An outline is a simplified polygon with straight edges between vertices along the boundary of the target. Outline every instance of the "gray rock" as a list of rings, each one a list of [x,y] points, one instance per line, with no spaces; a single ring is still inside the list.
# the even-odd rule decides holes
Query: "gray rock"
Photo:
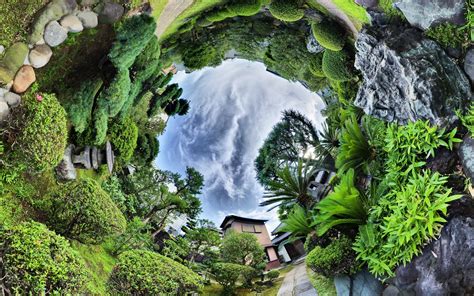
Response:
[[[69,14],[71,15],[67,15],[61,19],[60,23],[61,25],[62,26],[68,30],[68,32],[77,33],[83,31],[84,28],[82,23],[80,19],[77,16],[73,15]]]
[[[382,294],[382,296],[398,296],[400,292],[398,288],[392,285],[390,285],[386,288],[385,288]]]
[[[464,16],[466,8],[466,0],[398,0],[396,5],[402,12],[410,24],[419,28],[425,30],[433,26],[444,22],[448,22],[459,25],[465,22]]]
[[[386,121],[404,124],[410,121],[423,120],[428,120],[433,124],[444,126],[454,123],[457,119],[455,110],[464,109],[473,100],[469,82],[460,68],[451,60],[437,43],[429,39],[424,38],[417,29],[398,26],[400,27],[373,27],[365,29],[360,33],[356,42],[356,50],[355,67],[362,72],[364,80],[358,92],[355,105],[361,108],[368,114]]]
[[[7,120],[10,113],[10,111],[9,107],[7,103],[3,101],[0,101],[0,122],[6,121]]]
[[[378,6],[378,0],[355,0],[355,4],[356,3],[366,8],[374,8]]]
[[[453,218],[443,227],[440,237],[425,247],[422,253],[405,266],[401,266],[397,268],[394,284],[400,291],[401,295],[470,295],[474,288],[474,258],[473,254],[474,246],[474,218],[465,216],[458,216]],[[409,273],[404,271],[409,268]]]
[[[49,62],[51,58],[53,53],[51,49],[48,45],[44,44],[42,45],[37,45],[31,50],[29,54],[29,58],[31,65],[35,68],[40,68],[44,66]]]
[[[74,147],[74,145],[70,144],[65,150],[62,161],[60,163],[56,168],[56,173],[59,179],[64,180],[75,180],[77,176],[76,170],[72,162],[72,155]]]
[[[313,34],[310,34],[308,38],[307,37],[307,42],[306,46],[308,51],[311,53],[319,53],[325,50],[324,49],[319,43],[318,43]]]
[[[2,97],[7,93],[10,91],[4,88],[0,88],[0,97]]]
[[[358,296],[378,296],[382,294],[383,288],[382,283],[366,270],[362,270],[353,276],[352,287],[352,293],[349,295]]]
[[[463,143],[460,146],[458,152],[463,168],[463,170],[467,177],[469,177],[472,183],[473,182],[474,184],[474,139],[468,135],[463,139]]]
[[[5,51],[5,47],[2,45],[0,45],[0,55],[4,53]]]
[[[122,5],[115,3],[105,2],[107,3],[104,3],[100,11],[99,16],[99,22],[101,23],[108,24],[112,24],[118,21],[122,16],[124,12],[124,8]]]
[[[66,40],[68,32],[66,28],[62,27],[57,21],[52,21],[46,26],[44,34],[44,39],[45,41],[49,46],[53,47],[57,46],[61,44]]]
[[[79,2],[81,6],[92,6],[97,4],[101,1],[99,0],[80,0]]]
[[[4,95],[4,99],[10,107],[17,107],[21,102],[21,96],[15,93],[9,92],[8,92]]]
[[[86,28],[95,28],[98,24],[98,17],[96,13],[91,11],[82,11],[78,13],[77,16],[81,21],[85,29]]]
[[[336,275],[334,278],[334,283],[336,288],[337,294],[338,295],[350,295],[351,289],[351,279],[349,276],[345,275]]]
[[[474,49],[470,49],[467,53],[465,57],[464,66],[464,70],[469,77],[472,83],[473,82],[474,84]]]

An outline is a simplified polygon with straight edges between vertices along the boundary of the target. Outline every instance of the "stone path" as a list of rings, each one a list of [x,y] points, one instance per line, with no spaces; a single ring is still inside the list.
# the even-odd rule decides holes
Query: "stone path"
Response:
[[[192,4],[193,4],[193,0],[169,0],[162,12],[157,22],[157,27],[155,33],[159,38],[163,34],[171,23],[185,10]]]
[[[310,282],[306,271],[306,267],[304,261],[295,265],[295,268],[288,273],[286,275],[283,282],[277,295],[280,296],[317,296],[318,294]]]
[[[330,0],[316,0],[319,4],[326,8],[330,14],[341,20],[345,25],[353,34],[354,36],[358,36],[358,31],[356,27],[349,17],[341,10]]]

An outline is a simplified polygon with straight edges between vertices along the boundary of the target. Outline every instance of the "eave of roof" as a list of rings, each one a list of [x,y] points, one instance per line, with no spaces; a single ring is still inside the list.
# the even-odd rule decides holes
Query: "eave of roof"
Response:
[[[263,223],[263,224],[269,220],[265,219],[256,219],[243,217],[235,215],[229,215],[227,216],[226,216],[220,226],[220,228],[224,228],[229,220],[232,219],[234,219],[238,221],[245,222],[256,223],[254,222]]]

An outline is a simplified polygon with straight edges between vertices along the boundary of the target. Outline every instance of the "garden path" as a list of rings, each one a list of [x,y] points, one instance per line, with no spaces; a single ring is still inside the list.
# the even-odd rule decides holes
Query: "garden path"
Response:
[[[278,293],[277,296],[317,296],[318,294],[310,282],[308,277],[304,260],[295,265],[295,268],[290,271],[286,275]]]
[[[193,0],[169,0],[162,12],[157,22],[157,27],[155,33],[159,38],[163,34],[171,23],[185,10],[191,5],[193,4]]]
[[[358,31],[355,24],[353,23],[346,13],[339,8],[334,4],[332,0],[316,0],[319,4],[326,8],[330,14],[341,20],[346,26],[353,34],[354,36],[358,36]]]

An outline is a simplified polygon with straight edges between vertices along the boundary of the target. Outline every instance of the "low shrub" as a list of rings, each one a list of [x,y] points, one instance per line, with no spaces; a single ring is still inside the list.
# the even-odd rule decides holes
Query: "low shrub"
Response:
[[[94,244],[101,243],[108,236],[121,233],[125,230],[126,224],[125,218],[107,193],[101,187],[97,182],[91,179],[84,179],[69,183],[59,188],[55,191],[49,194],[45,207],[48,215],[48,225],[60,234],[72,239],[75,239],[83,243]]]
[[[236,15],[226,7],[223,8],[218,10],[215,10],[211,12],[206,15],[206,20],[212,23],[216,22],[220,22],[228,18],[235,17]]]
[[[129,70],[125,69],[118,72],[110,84],[105,91],[102,91],[99,96],[98,101],[99,108],[106,110],[109,117],[115,117],[122,109],[129,95],[131,87],[131,82]]]
[[[339,51],[343,49],[345,42],[345,34],[344,30],[338,23],[326,20],[319,23],[313,23],[311,27],[313,35],[320,45],[327,49],[334,51]]]
[[[276,270],[273,270],[269,271],[266,275],[266,277],[271,281],[275,280],[276,279],[280,276],[280,272]]]
[[[91,131],[86,130],[84,137],[86,142],[90,142],[93,138],[93,143],[89,143],[89,144],[93,144],[99,146],[105,143],[105,142],[107,135],[109,117],[106,109],[102,108],[100,108],[95,111],[94,118],[94,135],[90,135]]]
[[[304,15],[304,10],[300,8],[297,0],[272,0],[271,4],[269,5],[269,9],[272,15],[276,18],[283,21],[290,22],[294,22],[300,20]]]
[[[137,141],[137,146],[135,150],[134,159],[134,163],[141,164],[143,165],[151,162],[155,159],[159,152],[159,146],[160,148],[159,142],[156,135],[148,134],[140,134]]]
[[[237,281],[241,277],[246,273],[252,272],[252,268],[248,266],[232,263],[217,263],[212,266],[212,273],[216,281],[224,287],[223,295],[231,295],[235,289]]]
[[[128,163],[132,157],[134,152],[137,145],[138,133],[138,127],[132,119],[129,117],[119,122],[116,122],[110,126],[109,131],[109,137],[114,150],[114,151],[118,152],[117,161],[118,165],[124,165]]]
[[[317,54],[312,55],[312,58],[309,63],[309,69],[312,74],[317,77],[321,77],[321,78],[325,77],[325,74],[322,68],[322,62],[323,54],[321,53]]]
[[[324,248],[317,246],[310,252],[306,258],[306,264],[314,271],[328,277],[332,277],[338,274],[350,274],[355,272],[354,268],[356,264],[355,261],[355,254],[352,248],[352,242],[348,237],[344,236],[335,240],[326,247]]]
[[[197,291],[201,286],[201,278],[191,270],[184,266],[166,257],[150,251],[136,250],[121,253],[109,279],[108,284],[111,294],[116,295],[184,295],[192,291]]]
[[[354,75],[353,64],[352,66],[351,58],[346,50],[335,51],[329,50],[325,50],[323,56],[322,65],[322,69],[327,78],[336,81],[347,81],[352,79]]]
[[[31,91],[23,97],[24,102],[23,117],[17,120],[19,133],[16,139],[16,150],[22,153],[15,158],[20,162],[24,164],[33,171],[42,171],[53,168],[58,165],[62,158],[66,147],[68,135],[66,113],[54,94],[40,94],[35,93],[35,86]]]
[[[86,81],[80,86],[79,90],[75,91],[72,97],[72,102],[67,108],[69,118],[74,128],[77,133],[82,133],[89,125],[91,120],[93,104],[96,96],[103,84],[103,81],[98,78]]]
[[[13,295],[42,295],[46,292],[51,295],[82,294],[86,280],[85,267],[81,259],[70,246],[67,240],[47,229],[45,225],[35,222],[24,222],[8,229],[0,228],[0,260],[3,264],[0,272],[2,288],[8,290]]]
[[[262,5],[261,0],[232,0],[227,5],[228,8],[230,12],[236,15],[241,16],[251,16],[256,14],[259,12]]]

